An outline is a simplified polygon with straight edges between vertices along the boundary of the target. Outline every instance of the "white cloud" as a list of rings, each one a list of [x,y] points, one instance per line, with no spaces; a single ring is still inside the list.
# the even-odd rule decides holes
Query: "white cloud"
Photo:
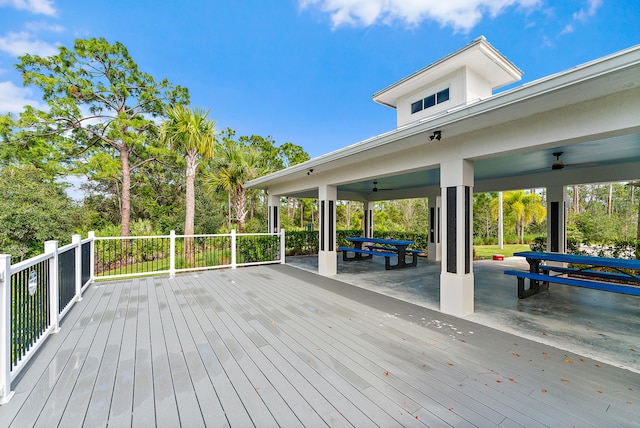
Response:
[[[12,113],[16,114],[23,111],[25,105],[31,105],[36,108],[42,110],[46,110],[47,106],[40,100],[34,99],[32,89],[15,86],[13,82],[9,81],[0,82],[0,114]]]
[[[584,22],[590,17],[594,16],[601,5],[603,0],[588,0],[587,8],[581,10],[577,12],[573,15],[574,20]]]
[[[10,32],[5,36],[0,38],[0,50],[8,53],[13,56],[19,56],[29,53],[27,54],[42,56],[50,56],[58,53],[56,47],[44,41],[35,38],[33,34],[23,31],[21,32]]]
[[[42,21],[40,22],[30,22],[25,24],[25,28],[30,31],[35,32],[47,31],[57,33],[61,33],[66,29],[61,25],[56,24],[52,24]]]
[[[540,0],[298,0],[301,8],[316,8],[326,13],[330,14],[333,27],[337,28],[343,25],[360,26],[369,26],[378,23],[388,24],[395,21],[399,21],[409,26],[415,26],[425,20],[433,20],[444,26],[451,26],[457,31],[462,31],[466,32],[473,28],[485,15],[496,16],[500,14],[507,8],[513,6],[527,8],[531,8],[540,4]]]
[[[573,33],[575,29],[574,28],[573,24],[569,23],[571,24],[567,24],[564,29],[560,32],[560,35],[569,34],[569,33]]]
[[[32,13],[37,14],[41,14],[53,16],[56,12],[52,0],[0,0],[0,6],[6,6],[13,7],[19,10],[26,10]]]
[[[573,13],[571,22],[567,24],[564,28],[558,35],[561,36],[572,33],[575,31],[576,24],[583,23],[587,22],[591,17],[595,16],[599,8],[602,4],[602,0],[587,0],[587,4],[585,8],[581,9],[577,12]]]

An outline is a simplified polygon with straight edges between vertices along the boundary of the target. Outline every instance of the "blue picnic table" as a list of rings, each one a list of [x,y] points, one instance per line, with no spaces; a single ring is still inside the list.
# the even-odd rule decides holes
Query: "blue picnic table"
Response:
[[[417,266],[417,255],[423,252],[419,250],[411,250],[406,247],[415,244],[415,241],[407,240],[400,240],[380,238],[348,237],[345,239],[353,244],[353,247],[340,246],[338,249],[343,252],[343,261],[357,261],[370,259],[374,256],[380,256],[385,257],[385,268],[386,270]],[[392,265],[390,261],[391,257],[398,257],[397,263]],[[405,261],[408,253],[412,256],[410,263]],[[348,253],[353,253],[353,256],[349,256]]]
[[[507,270],[503,273],[518,277],[518,297],[522,299],[538,293],[547,289],[550,282],[640,296],[640,260],[612,258],[556,253],[529,251],[514,253],[514,256],[525,257],[529,265],[529,271]],[[573,265],[570,267],[551,265],[546,262],[554,262]],[[524,279],[529,279],[529,288],[525,289]],[[615,272],[597,270],[604,267]]]

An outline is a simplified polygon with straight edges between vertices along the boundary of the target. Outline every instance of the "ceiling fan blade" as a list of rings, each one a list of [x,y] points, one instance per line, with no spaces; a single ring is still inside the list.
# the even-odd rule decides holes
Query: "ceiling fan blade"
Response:
[[[600,164],[593,162],[589,163],[581,163],[565,164],[565,167],[581,167],[592,166],[596,166]]]

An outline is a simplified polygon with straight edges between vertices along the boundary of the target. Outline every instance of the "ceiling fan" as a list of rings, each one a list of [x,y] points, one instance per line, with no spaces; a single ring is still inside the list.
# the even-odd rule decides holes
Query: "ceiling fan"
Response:
[[[379,191],[380,190],[393,190],[395,189],[379,188],[377,186],[378,182],[377,181],[373,181],[373,187],[370,193],[374,193]]]
[[[595,163],[585,163],[569,164],[565,164],[560,158],[560,156],[564,153],[562,152],[554,152],[553,154],[556,158],[553,162],[551,168],[553,170],[561,170],[565,168],[566,167],[589,166],[598,165]]]

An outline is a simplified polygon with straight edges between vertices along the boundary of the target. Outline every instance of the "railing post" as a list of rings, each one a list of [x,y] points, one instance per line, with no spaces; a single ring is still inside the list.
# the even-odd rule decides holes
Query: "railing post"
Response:
[[[95,281],[95,263],[96,259],[95,256],[95,232],[93,231],[89,231],[88,233],[88,237],[90,240],[90,281],[93,282]]]
[[[285,254],[286,250],[285,245],[286,247],[285,231],[284,229],[280,229],[280,262],[281,264],[285,264]]]
[[[0,404],[5,404],[10,400],[14,393],[11,389],[11,297],[11,256],[7,254],[0,254]]]
[[[170,264],[169,271],[170,278],[174,278],[176,273],[175,263],[176,259],[175,248],[175,239],[176,237],[175,230],[171,230],[170,233]]]
[[[236,232],[235,229],[231,229],[231,265],[232,269],[236,269],[237,267],[237,263],[236,254],[237,256],[236,247],[237,240],[236,236]]]
[[[82,256],[81,235],[75,234],[72,237],[72,243],[76,244],[75,250],[75,301],[82,301]]]
[[[53,257],[49,264],[49,296],[50,318],[50,324],[52,328],[52,333],[59,333],[59,301],[58,266],[58,241],[53,240],[51,241],[46,241],[44,247],[45,254],[52,254]]]

